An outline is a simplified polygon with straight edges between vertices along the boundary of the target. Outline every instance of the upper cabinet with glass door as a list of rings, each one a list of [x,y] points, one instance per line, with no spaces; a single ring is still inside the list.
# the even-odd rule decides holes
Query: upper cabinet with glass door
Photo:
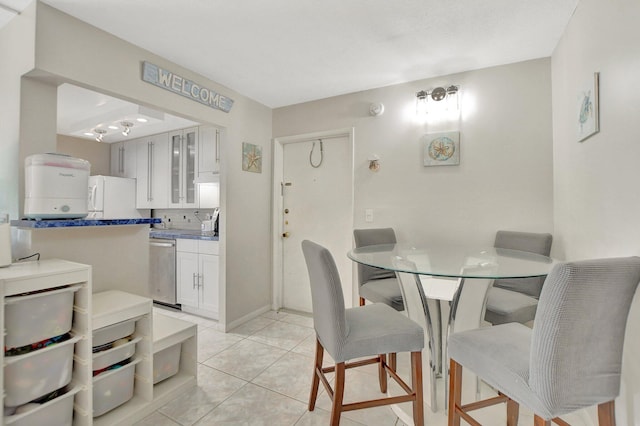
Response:
[[[169,208],[197,208],[197,196],[195,180],[198,172],[198,127],[169,132],[170,180]]]

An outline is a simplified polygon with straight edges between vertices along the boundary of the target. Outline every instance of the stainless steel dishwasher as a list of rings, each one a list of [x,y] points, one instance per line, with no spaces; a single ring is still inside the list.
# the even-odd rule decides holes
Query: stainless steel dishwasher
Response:
[[[176,289],[176,240],[165,239],[149,238],[149,281],[148,286],[150,297],[155,301],[165,304],[176,306],[177,302]]]

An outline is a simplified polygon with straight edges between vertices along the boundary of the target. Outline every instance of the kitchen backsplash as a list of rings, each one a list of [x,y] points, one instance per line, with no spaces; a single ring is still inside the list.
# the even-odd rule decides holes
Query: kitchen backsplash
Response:
[[[210,218],[213,213],[214,209],[200,209],[196,210],[184,209],[160,209],[151,211],[152,217],[162,219],[162,224],[153,224],[154,228],[174,229],[197,230],[201,230],[201,220],[206,220]]]

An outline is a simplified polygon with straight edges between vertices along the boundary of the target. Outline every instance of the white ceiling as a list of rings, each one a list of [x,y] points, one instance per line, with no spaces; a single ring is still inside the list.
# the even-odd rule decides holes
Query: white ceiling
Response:
[[[550,56],[579,0],[267,0],[135,0],[42,0],[52,6],[211,79],[272,108],[410,81],[531,59]],[[0,0],[0,4],[20,11],[28,4],[28,0]],[[0,7],[0,27],[12,15]]]
[[[128,139],[161,133],[193,126],[199,123],[148,108],[69,84],[64,84],[58,87],[57,108],[57,133],[65,135],[87,139],[94,139],[97,135],[96,129],[104,130],[103,142],[110,143]],[[132,124],[129,135],[121,134],[124,129],[123,122]]]

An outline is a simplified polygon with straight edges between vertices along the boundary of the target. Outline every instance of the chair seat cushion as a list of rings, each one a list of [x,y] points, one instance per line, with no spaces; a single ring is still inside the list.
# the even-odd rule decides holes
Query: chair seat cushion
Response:
[[[532,330],[528,327],[518,323],[510,323],[496,326],[454,333],[449,337],[448,346],[449,357],[472,371],[488,384],[497,390],[504,393],[517,402],[531,409],[540,416],[549,419],[557,416],[557,413],[552,413],[540,400],[529,387],[529,372],[530,350]]]
[[[400,288],[396,276],[392,278],[372,280],[367,282],[359,287],[359,292],[360,296],[369,301],[375,303],[383,303],[388,305],[398,311],[404,310],[404,305]]]
[[[534,319],[537,307],[538,300],[525,294],[501,288],[494,287],[489,290],[486,309],[485,320],[495,325],[512,322],[517,322],[523,324]]]
[[[347,309],[345,310],[346,320],[349,328],[349,332],[344,343],[338,353],[329,353],[336,362],[342,362],[356,358],[388,353],[421,351],[424,346],[424,331],[421,326],[387,305],[379,303]]]

